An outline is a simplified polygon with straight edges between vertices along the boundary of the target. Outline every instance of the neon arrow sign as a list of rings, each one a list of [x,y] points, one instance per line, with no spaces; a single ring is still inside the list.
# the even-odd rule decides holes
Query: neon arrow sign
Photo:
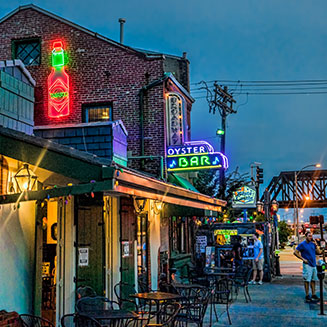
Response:
[[[65,61],[64,54],[63,45],[61,41],[56,41],[53,43],[52,58],[52,69],[51,73],[48,78],[48,113],[49,117],[56,118],[69,115],[69,77],[65,70]]]
[[[190,142],[186,142],[181,146],[171,146],[167,148],[167,168],[168,172],[178,172],[194,170],[207,169],[228,169],[228,161],[227,157],[223,154],[219,152],[214,152],[214,148],[207,142],[203,141],[192,141]]]

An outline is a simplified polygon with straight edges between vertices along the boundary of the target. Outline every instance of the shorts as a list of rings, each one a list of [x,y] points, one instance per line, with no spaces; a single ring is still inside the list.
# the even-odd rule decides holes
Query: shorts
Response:
[[[311,267],[310,265],[306,264],[303,263],[303,277],[304,281],[309,282],[314,281],[318,281],[317,272],[317,268],[315,267]]]
[[[262,271],[263,270],[264,259],[265,258],[259,259],[257,263],[254,259],[253,262],[253,268],[254,270],[258,270]]]

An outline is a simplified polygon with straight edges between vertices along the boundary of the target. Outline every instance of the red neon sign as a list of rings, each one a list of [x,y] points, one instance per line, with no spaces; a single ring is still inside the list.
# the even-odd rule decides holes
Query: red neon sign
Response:
[[[48,78],[48,113],[49,117],[56,118],[69,115],[69,77],[65,71],[64,61],[64,53],[63,46],[61,41],[56,41],[53,43],[52,58],[52,70]]]

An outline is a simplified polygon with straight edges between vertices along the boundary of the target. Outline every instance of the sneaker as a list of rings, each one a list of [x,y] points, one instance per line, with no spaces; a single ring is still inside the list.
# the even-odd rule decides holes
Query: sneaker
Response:
[[[256,285],[256,281],[251,280],[249,283],[249,285]]]
[[[311,296],[309,295],[305,297],[306,302],[311,302]]]
[[[258,282],[259,285],[263,285],[263,282],[261,281]]]
[[[310,298],[315,301],[319,301],[320,299],[321,298],[317,297],[317,295],[314,295]]]

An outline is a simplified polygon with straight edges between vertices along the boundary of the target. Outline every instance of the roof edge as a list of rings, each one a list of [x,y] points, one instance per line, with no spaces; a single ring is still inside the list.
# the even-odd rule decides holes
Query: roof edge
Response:
[[[149,56],[145,53],[137,50],[132,47],[122,44],[86,28],[60,16],[53,13],[44,9],[33,4],[28,4],[26,5],[22,5],[10,12],[6,15],[0,19],[0,24],[2,23],[20,11],[30,9],[32,9],[62,22],[73,27],[78,29],[92,36],[109,43],[117,47],[131,52],[135,54],[143,57],[147,59],[162,59],[163,55],[154,57],[153,56]]]
[[[181,91],[193,104],[195,101],[195,100],[190,94],[181,84],[174,76],[172,73],[166,73],[167,78],[171,80]]]

